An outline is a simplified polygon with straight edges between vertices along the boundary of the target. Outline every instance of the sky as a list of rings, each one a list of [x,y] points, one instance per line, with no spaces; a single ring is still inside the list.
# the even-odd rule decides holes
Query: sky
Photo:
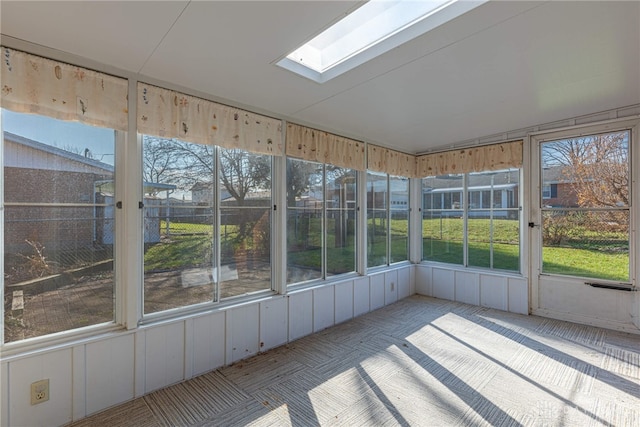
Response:
[[[114,165],[115,131],[111,129],[89,126],[78,122],[62,121],[43,116],[31,114],[17,113],[2,109],[2,130],[39,142],[54,146],[61,149],[67,149],[71,147],[77,149],[76,153],[80,154],[84,153],[85,148],[90,149],[93,159],[109,164]]]

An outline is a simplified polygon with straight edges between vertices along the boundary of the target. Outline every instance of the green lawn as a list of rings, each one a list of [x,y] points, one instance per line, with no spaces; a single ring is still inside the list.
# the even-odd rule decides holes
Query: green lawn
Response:
[[[577,228],[570,234],[574,237],[563,242],[562,246],[552,246],[546,243],[543,250],[543,273],[570,275],[611,280],[628,281],[629,275],[628,249],[624,233],[606,232]],[[463,264],[462,230],[463,222],[461,218],[423,219],[423,259],[428,260],[456,264]],[[518,221],[511,220],[493,219],[493,268],[518,271],[519,267]],[[469,266],[489,267],[489,242],[490,228],[488,219],[471,219],[468,226]]]
[[[212,262],[213,244],[213,235],[214,227],[210,224],[205,224],[174,222],[169,222],[169,230],[167,234],[166,221],[162,220],[160,226],[162,241],[158,243],[148,245],[144,257],[144,272],[182,269],[205,266],[210,266]],[[237,227],[228,225],[229,236],[227,240],[233,238],[237,233]]]
[[[576,234],[582,237],[568,240],[561,246],[545,245],[543,252],[543,272],[611,280],[628,281],[629,260],[627,248],[619,233],[598,233],[582,230]],[[176,223],[170,223],[170,236],[162,243],[150,245],[145,255],[145,271],[190,268],[211,263],[213,229],[212,225]],[[461,218],[423,219],[423,256],[425,260],[456,264],[463,263],[462,222]],[[288,240],[289,249],[288,254],[289,264],[320,270],[322,239],[319,220],[313,218],[310,223],[299,223],[296,235],[290,225]],[[493,268],[502,270],[519,271],[518,222],[513,220],[493,220]],[[468,261],[470,266],[490,268],[489,219],[473,219],[469,222],[468,233],[469,254]],[[331,275],[355,270],[355,246],[351,229],[344,245],[336,245],[332,233],[327,236],[327,261],[328,271]],[[376,219],[375,234],[371,219],[369,223],[368,267],[386,264],[386,225],[380,219]],[[407,236],[407,220],[391,220],[391,262],[406,260]],[[222,248],[233,245],[237,236],[236,226],[227,226],[226,234],[221,232],[223,239]],[[163,222],[161,231],[165,234],[165,226]]]
[[[442,238],[444,235],[457,236],[461,237],[463,233],[463,222],[462,218],[439,218],[435,219],[424,219],[422,223],[422,232],[423,238]],[[493,241],[505,243],[518,243],[519,233],[519,222],[515,220],[493,219]],[[469,219],[467,232],[469,241],[487,241],[490,234],[490,219]]]
[[[169,222],[169,234],[191,234],[206,233],[210,234],[213,233],[213,225],[209,224],[186,223],[176,222]],[[160,229],[162,234],[166,234],[166,221],[161,219],[160,224]]]
[[[543,273],[560,274],[618,281],[629,281],[629,258],[628,253],[608,253],[597,250],[557,247],[545,247],[543,251]]]

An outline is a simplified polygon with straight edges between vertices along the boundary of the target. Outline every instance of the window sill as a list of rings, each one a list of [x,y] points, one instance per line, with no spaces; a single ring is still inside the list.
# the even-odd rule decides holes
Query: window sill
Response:
[[[36,337],[18,341],[3,344],[0,351],[0,361],[5,362],[41,353],[49,352],[102,340],[112,337],[116,334],[132,333],[136,330],[128,331],[121,325],[113,323],[103,323],[103,324],[88,326],[83,328],[60,332],[40,337]]]

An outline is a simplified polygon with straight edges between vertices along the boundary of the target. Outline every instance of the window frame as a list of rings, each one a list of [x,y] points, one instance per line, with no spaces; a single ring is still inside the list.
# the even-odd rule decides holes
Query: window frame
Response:
[[[125,285],[125,272],[123,267],[128,251],[127,234],[125,230],[125,209],[118,207],[118,202],[122,201],[128,190],[125,180],[125,172],[127,168],[126,155],[128,136],[128,132],[109,128],[105,128],[113,132],[114,177],[113,234],[114,242],[113,246],[112,291],[112,320],[9,342],[5,342],[5,336],[4,327],[0,328],[0,346],[4,357],[65,343],[71,340],[86,339],[99,335],[128,328],[126,305],[128,289]],[[2,206],[0,210],[0,241],[2,245],[2,256],[0,256],[0,271],[4,273],[5,269],[4,258],[4,245],[5,227],[4,204],[5,188],[3,179],[0,183],[0,191]],[[2,140],[0,146],[0,173],[4,174],[4,128],[0,119],[0,131],[2,135]],[[5,285],[3,279],[0,288],[0,296],[4,302],[5,292]],[[65,120],[48,117],[54,120],[65,122]],[[5,312],[3,307],[2,314],[4,320]],[[86,206],[95,205],[94,201]],[[87,126],[98,127],[88,123]]]
[[[534,281],[534,293],[537,292],[541,276],[552,277],[560,277],[564,280],[571,281],[605,283],[625,287],[636,286],[639,264],[636,259],[639,246],[638,239],[639,235],[635,230],[640,220],[640,215],[636,209],[640,187],[637,183],[639,173],[635,165],[640,164],[640,151],[637,146],[639,136],[640,120],[632,118],[622,118],[599,123],[577,126],[551,131],[532,134],[531,143],[532,155],[535,159],[535,163],[532,167],[530,186],[538,188],[538,192],[532,190],[530,201],[532,212],[539,212],[541,218],[536,218],[535,225],[540,231],[540,236],[536,235],[530,239],[532,258],[529,268],[533,277],[539,278]],[[627,206],[605,207],[562,207],[545,205],[542,190],[544,183],[543,170],[547,169],[543,159],[542,146],[546,143],[551,143],[578,138],[612,134],[623,132],[628,132],[629,142],[627,154],[628,168],[628,192],[629,202]],[[563,211],[572,212],[629,212],[628,245],[628,280],[582,276],[544,271],[543,254],[544,243],[542,242],[543,214]],[[550,182],[551,198],[558,198],[558,182]]]
[[[300,281],[289,281],[289,260],[288,237],[289,227],[285,224],[285,238],[284,251],[286,259],[284,263],[285,268],[283,272],[284,280],[284,287],[287,289],[312,284],[318,282],[329,282],[342,279],[342,278],[358,274],[359,268],[359,255],[362,251],[359,247],[360,223],[360,217],[359,213],[360,209],[360,173],[354,169],[301,159],[293,157],[285,156],[284,164],[286,165],[289,161],[300,162],[317,165],[321,171],[320,175],[322,200],[320,211],[321,227],[320,276]],[[328,229],[327,225],[328,221],[328,212],[335,210],[328,207],[327,186],[327,167],[332,167],[348,171],[354,175],[355,181],[353,188],[355,193],[354,222],[355,220],[354,249],[353,271],[334,274],[328,274],[328,260],[327,251]],[[287,200],[284,210],[285,223],[288,221],[290,209],[298,210],[298,207],[290,207]],[[285,183],[288,179],[287,171],[289,167],[285,166]]]
[[[222,228],[222,214],[224,210],[232,208],[223,206],[221,196],[221,191],[223,186],[220,182],[220,175],[222,168],[222,164],[220,150],[231,150],[225,147],[215,146],[215,175],[214,208],[217,213],[214,237],[215,241],[214,248],[214,259],[216,262],[214,269],[217,273],[217,277],[214,279],[216,288],[214,292],[216,296],[214,303],[223,303],[239,299],[250,298],[255,295],[263,295],[266,293],[272,293],[277,291],[274,279],[274,257],[270,256],[269,289],[260,289],[249,293],[222,298],[221,294],[222,282],[221,274],[222,264],[222,255],[221,248],[222,240],[220,236]],[[265,208],[269,213],[269,248],[270,254],[274,253],[274,212],[275,214],[274,203],[275,198],[274,191],[274,157],[265,154],[255,153],[246,150],[238,149],[246,153],[251,156],[261,156],[269,159],[269,179],[271,183],[269,202]],[[239,209],[255,209],[255,207],[236,207]]]
[[[373,209],[378,212],[384,211],[386,220],[385,243],[386,247],[385,264],[369,265],[369,242],[367,242],[367,248],[362,250],[367,253],[366,271],[372,271],[398,264],[410,262],[412,253],[411,248],[411,239],[412,223],[411,218],[412,214],[411,201],[412,203],[411,179],[407,177],[392,175],[387,173],[367,170],[365,184],[369,184],[369,176],[376,176],[385,179],[385,189],[384,193],[385,201],[385,205],[384,209],[376,208],[371,208],[368,204],[368,197],[364,196],[367,203],[365,214],[367,220],[365,228],[368,236],[368,231],[369,211]],[[406,259],[393,262],[391,261],[392,255],[391,251],[392,245],[391,224],[392,212],[401,212],[405,210],[407,217],[407,236]],[[391,183],[392,179],[406,180],[407,188],[407,201],[392,201],[392,192]],[[375,191],[371,201],[375,202]]]
[[[452,263],[424,258],[424,237],[420,238],[422,251],[421,262],[438,263],[459,266],[466,269],[474,269],[511,274],[522,274],[523,242],[523,208],[522,204],[523,196],[523,167],[518,168],[510,168],[503,170],[449,174],[462,179],[462,189],[454,188],[456,194],[460,194],[462,203],[456,210],[461,211],[462,229],[462,263]],[[489,242],[489,267],[470,265],[469,224],[469,219],[476,213],[489,212],[490,230],[493,230],[494,210],[514,211],[518,213],[518,257],[518,270],[510,270],[495,268],[493,262],[494,248],[493,250],[494,240],[492,236]],[[484,198],[491,197],[484,194],[485,190],[472,189],[469,183],[471,175],[497,174],[503,172],[518,175],[518,206],[510,208],[495,208],[492,198],[488,207],[485,207]],[[436,177],[431,176],[420,179],[422,211],[421,224],[424,220],[426,212],[441,211],[447,209],[443,206],[434,209],[433,205],[430,209],[425,208],[425,180]],[[453,195],[454,191],[441,193],[441,201],[445,201],[445,194]],[[478,202],[479,206],[472,206],[472,198],[474,203]],[[453,209],[453,203],[449,209]],[[517,193],[513,192],[512,197]],[[422,232],[425,227],[421,227]]]
[[[220,151],[228,148],[212,145],[213,153],[213,170],[211,174],[213,190],[212,198],[213,224],[212,246],[213,250],[212,263],[213,279],[211,285],[211,300],[171,308],[164,310],[148,313],[144,313],[144,270],[142,274],[142,282],[140,291],[140,324],[147,324],[160,320],[200,312],[209,308],[230,305],[279,292],[273,278],[276,277],[273,257],[271,257],[270,268],[270,284],[269,289],[261,289],[254,292],[222,298],[221,293],[221,246],[222,240],[220,236],[223,209],[221,201],[221,191],[220,172],[221,166]],[[274,230],[276,206],[275,200],[277,196],[274,192],[273,184],[275,176],[274,168],[277,163],[274,157],[265,154],[255,153],[246,150],[238,149],[250,155],[267,156],[270,160],[270,178],[272,185],[270,200],[268,207],[270,213],[269,217],[270,237],[269,247],[272,254],[276,243],[274,237]],[[140,147],[141,152],[139,164],[142,169],[143,152],[144,147]],[[139,134],[140,144],[143,144],[144,135]],[[142,223],[144,219],[141,212],[140,216]],[[144,259],[141,265],[143,271],[144,269]],[[181,142],[192,143],[184,140],[177,140]],[[139,238],[144,242],[144,236]]]

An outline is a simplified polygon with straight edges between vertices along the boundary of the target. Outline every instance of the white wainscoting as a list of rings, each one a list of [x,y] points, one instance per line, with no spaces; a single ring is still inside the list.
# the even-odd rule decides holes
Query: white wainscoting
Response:
[[[287,308],[288,304],[287,298],[283,296],[269,299],[260,303],[260,351],[265,351],[287,343],[288,339],[288,312]]]
[[[337,284],[334,286],[335,290],[335,324],[350,320],[354,317],[354,281],[348,281],[346,282]]]
[[[418,294],[480,306],[493,308],[521,314],[528,314],[528,290],[527,279],[519,276],[470,270],[466,270],[422,264],[416,267],[415,289]]]
[[[9,363],[7,378],[7,393],[2,396],[3,401],[8,399],[8,424],[2,425],[40,427],[60,425],[72,421],[73,395],[73,347],[67,348],[26,357]],[[30,384],[43,379],[49,379],[50,400],[31,407],[30,403]],[[1,372],[5,372],[4,366]]]
[[[385,273],[384,272],[380,273],[377,273],[370,276],[370,309],[373,310],[383,307],[385,304]]]
[[[191,339],[186,343],[187,348],[192,347],[191,364],[192,364],[191,375],[196,376],[220,367],[225,364],[226,347],[225,344],[226,322],[226,312],[218,312],[190,319],[187,323],[191,332],[188,336]],[[187,371],[185,376],[190,376]]]
[[[86,362],[83,370],[82,364],[74,363],[73,367],[76,373],[73,378],[74,386],[74,417],[83,417],[83,411],[75,412],[76,407],[84,409],[85,413],[93,413],[101,410],[105,405],[112,406],[130,400],[134,395],[134,388],[131,380],[134,376],[134,337],[130,334],[108,340],[99,341],[83,346],[74,346],[74,362],[76,359],[76,354],[81,355]],[[82,408],[83,401],[87,407]]]
[[[415,278],[425,273],[416,274],[414,265],[403,265],[369,275],[292,291],[287,295],[277,295],[232,306],[221,307],[202,313],[143,326],[134,330],[113,332],[97,337],[8,357],[0,362],[0,392],[3,396],[0,419],[1,426],[59,426],[159,389],[251,356],[345,321],[414,294],[416,289]],[[50,379],[50,401],[30,406],[30,383],[46,378]]]
[[[573,282],[562,278],[548,277],[539,285],[537,300],[531,302],[527,278],[506,273],[489,272],[422,263],[415,268],[415,278],[416,293],[423,295],[522,314],[528,314],[530,309],[532,314],[562,320],[633,333],[640,334],[640,292],[633,292],[594,288]]]
[[[370,282],[369,277],[363,277],[354,279],[353,283],[354,289],[354,317],[364,314],[371,311],[370,304]]]
[[[638,292],[632,292],[620,290],[606,289],[588,286],[583,283],[572,280],[565,280],[561,277],[548,276],[539,283],[537,301],[533,301],[532,312],[538,315],[585,324],[634,333],[640,333],[640,329],[637,325],[635,301],[638,297]]]

